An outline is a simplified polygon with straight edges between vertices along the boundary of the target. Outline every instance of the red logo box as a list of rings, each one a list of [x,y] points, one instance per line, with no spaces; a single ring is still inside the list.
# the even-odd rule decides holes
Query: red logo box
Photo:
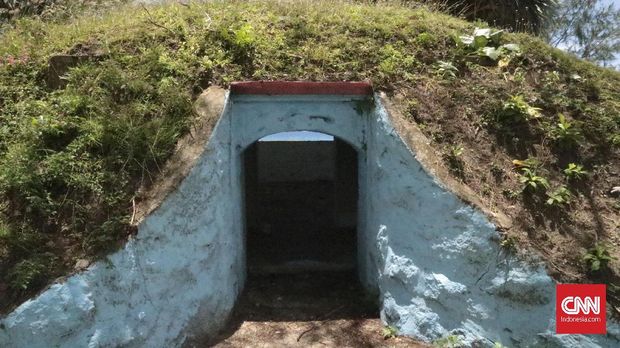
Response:
[[[606,284],[557,284],[556,289],[556,333],[561,334],[606,334]]]

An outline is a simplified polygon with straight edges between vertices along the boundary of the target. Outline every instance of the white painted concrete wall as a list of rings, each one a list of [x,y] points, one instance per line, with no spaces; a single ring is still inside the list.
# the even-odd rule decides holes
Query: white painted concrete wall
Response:
[[[382,318],[405,334],[429,341],[448,334],[461,335],[468,345],[490,346],[494,341],[509,346],[611,347],[620,345],[620,325],[608,323],[608,336],[554,336],[554,283],[540,266],[533,266],[500,252],[494,226],[477,210],[463,203],[433,180],[423,169],[389,123],[384,108],[364,109],[364,104],[346,97],[269,97],[247,96],[232,98],[214,132],[205,152],[189,175],[161,206],[140,225],[138,235],[121,250],[64,282],[53,286],[0,320],[0,347],[106,347],[115,346],[146,347],[179,346],[193,334],[213,334],[223,325],[244,282],[245,272],[242,209],[242,152],[249,145],[268,134],[294,130],[311,130],[332,134],[346,141],[359,151],[360,212],[358,249],[360,278],[369,291],[381,294]]]

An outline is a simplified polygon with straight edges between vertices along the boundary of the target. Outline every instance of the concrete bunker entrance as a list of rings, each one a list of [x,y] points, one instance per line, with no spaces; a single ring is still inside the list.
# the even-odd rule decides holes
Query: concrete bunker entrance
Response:
[[[361,318],[379,316],[376,304],[368,300],[358,280],[357,254],[359,182],[358,175],[359,160],[357,150],[342,139],[323,133],[302,131],[275,134],[264,137],[247,147],[243,154],[246,248],[247,277],[246,288],[238,307],[238,313],[246,320],[319,320],[339,318]]]

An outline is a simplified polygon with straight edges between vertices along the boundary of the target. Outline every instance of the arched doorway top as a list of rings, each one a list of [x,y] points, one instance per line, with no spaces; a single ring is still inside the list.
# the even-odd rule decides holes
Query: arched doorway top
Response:
[[[231,94],[230,103],[230,108],[232,127],[235,131],[231,136],[234,147],[238,152],[242,152],[249,146],[263,137],[276,133],[296,131],[310,131],[328,134],[336,137],[346,142],[359,152],[366,148],[366,130],[370,115],[366,107],[369,96],[364,95],[238,95]]]

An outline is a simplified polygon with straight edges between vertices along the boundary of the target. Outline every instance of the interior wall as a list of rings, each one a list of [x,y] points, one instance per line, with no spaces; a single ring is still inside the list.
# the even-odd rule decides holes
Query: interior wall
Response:
[[[359,189],[358,160],[358,154],[353,148],[341,140],[335,138],[336,157],[335,199],[336,209],[336,226],[343,229],[356,229],[358,222],[358,193]]]
[[[336,153],[335,142],[331,141],[260,141],[255,144],[257,151],[258,179],[260,183],[279,182],[329,181],[333,181],[336,176]]]
[[[356,269],[357,241],[357,151],[346,143],[336,138],[332,141],[258,141],[248,147],[244,152],[246,215],[247,226],[246,233],[249,272],[266,273],[325,271],[347,271]]]

